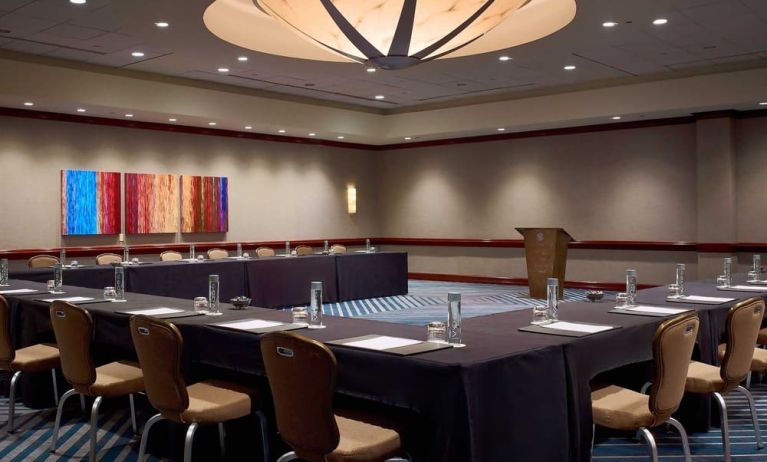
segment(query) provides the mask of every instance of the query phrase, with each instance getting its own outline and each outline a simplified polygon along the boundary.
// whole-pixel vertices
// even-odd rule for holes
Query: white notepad
[[[143,315],[152,316],[177,313],[186,311],[182,309],[163,307],[156,307],[158,308],[143,309],[127,311],[124,312],[136,315]]]
[[[74,296],[69,297],[61,297],[57,298],[43,299],[42,301],[46,302],[63,301],[73,303],[83,302],[95,300],[95,298],[90,297]]]
[[[744,291],[759,292],[763,292],[767,291],[767,288],[763,287],[757,287],[750,285],[735,285],[728,287],[721,287],[717,289],[719,290],[728,291],[726,290],[735,291]]]
[[[16,294],[35,293],[40,291],[33,289],[28,289],[24,288],[26,289],[16,289],[0,290],[0,294],[4,295],[7,294]]]
[[[719,304],[734,301],[734,298],[716,297],[703,296],[691,295],[684,295],[682,296],[672,297],[668,297],[666,301],[675,302],[686,302],[708,304]]]
[[[613,329],[613,326],[598,325],[575,323],[563,321],[558,321],[550,323],[539,325],[543,328],[589,333],[596,333]]]
[[[680,309],[660,307],[648,306],[639,305],[634,307],[621,308],[622,310],[648,313],[659,314],[665,314],[670,315],[684,313],[690,310],[684,309]]]
[[[222,323],[216,324],[219,326],[235,329],[244,330],[258,329],[274,327],[282,325],[284,323],[273,321],[269,321],[257,319],[251,319],[249,320],[232,322]]]
[[[422,341],[403,338],[384,336],[377,336],[372,338],[346,343],[343,344],[346,346],[355,347],[380,351],[395,348],[414,345],[421,343]]]

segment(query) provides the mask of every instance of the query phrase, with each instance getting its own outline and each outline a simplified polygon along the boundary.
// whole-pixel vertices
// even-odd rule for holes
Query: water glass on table
[[[616,299],[616,308],[623,308],[627,307],[628,300],[628,296],[625,292],[621,292],[621,293],[616,294],[615,301]]]
[[[112,301],[116,299],[117,297],[116,291],[114,287],[108,286],[104,288],[103,292],[103,296],[104,300]]]
[[[308,325],[308,312],[306,307],[293,307],[291,311],[292,317],[292,323],[295,324],[304,326]]]
[[[427,341],[430,342],[443,343],[447,343],[447,328],[445,322],[437,321],[432,321],[427,324]]]
[[[193,302],[194,304],[194,311],[203,313],[207,313],[209,305],[208,306],[208,301],[206,297],[195,297]]]

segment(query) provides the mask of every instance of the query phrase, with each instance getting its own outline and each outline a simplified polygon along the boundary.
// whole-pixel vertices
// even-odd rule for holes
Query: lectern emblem
[[[537,240],[539,241],[543,241],[544,239],[544,234],[542,232],[538,232],[536,236]]]

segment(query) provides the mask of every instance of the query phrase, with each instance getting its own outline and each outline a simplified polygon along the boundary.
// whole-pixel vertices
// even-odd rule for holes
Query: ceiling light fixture
[[[159,28],[165,28],[169,27],[169,23],[164,21],[160,21],[155,23],[155,26]]]
[[[282,129],[280,129],[279,128],[278,133],[282,134],[286,133],[286,130]]]
[[[760,102],[759,105],[763,106],[767,106],[767,101],[763,101],[765,102]]]
[[[82,108],[78,108],[76,111],[80,113],[85,113],[86,111],[86,109]]]
[[[618,24],[617,22],[609,21],[602,23],[602,26],[606,28],[611,28],[617,26]]]
[[[340,135],[336,137],[338,138],[337,139],[341,140],[345,139],[345,137],[341,135]]]
[[[175,122],[178,120],[175,118],[169,118],[168,121],[171,122]]]
[[[24,102],[23,105],[29,107],[35,106],[34,105],[34,103],[32,102]]]
[[[613,115],[612,120],[621,120],[622,117],[620,116],[614,116]]]
[[[251,130],[254,128],[251,126],[245,126],[244,128],[247,130]]]
[[[308,136],[312,137],[316,136],[316,133],[312,133],[314,132],[310,133],[309,132]]]
[[[86,0],[69,0],[71,4],[81,5],[86,3]]]
[[[303,0],[216,0],[206,9],[203,19],[207,28],[221,39],[245,48],[261,52],[304,59],[345,62],[350,60],[385,69],[400,69],[439,58],[465,56],[506,49],[542,38],[555,32],[571,22],[576,12],[576,0],[453,0],[385,1],[375,0],[307,2]]]
[[[129,118],[133,118],[134,116],[134,115],[129,113],[124,115],[126,116],[124,117]]]
[[[506,130],[505,128],[497,128],[498,133],[499,132],[502,132]]]
[[[227,73],[229,72],[229,68],[223,67],[221,67],[217,69],[218,72],[223,73]]]
[[[511,57],[507,56],[508,55],[504,55],[502,56],[498,57],[499,61],[504,62],[511,60]]]
[[[376,95],[374,98],[377,100],[381,100],[385,99],[385,96],[383,95]]]
[[[248,61],[248,57],[246,56],[240,56],[237,58],[239,62],[246,62]]]
[[[571,70],[575,70],[576,68],[576,66],[574,65],[567,65],[562,69],[570,71]]]
[[[408,141],[412,140],[412,137],[407,136],[403,138],[405,139],[404,140]]]
[[[144,57],[144,52],[139,51],[135,51],[130,54],[134,57],[140,58],[138,57]]]
[[[660,18],[653,20],[653,24],[656,25],[664,25],[668,23],[668,20],[664,18]]]

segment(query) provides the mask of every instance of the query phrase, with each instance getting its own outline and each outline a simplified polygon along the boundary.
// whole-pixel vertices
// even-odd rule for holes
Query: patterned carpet
[[[446,318],[446,293],[453,291],[462,293],[463,316],[469,317],[527,308],[539,302],[526,296],[526,288],[514,286],[410,281],[408,295],[329,304],[323,305],[324,314],[420,325],[432,320]],[[0,462],[47,462],[73,460],[87,460],[89,427],[76,406],[64,415],[57,454],[48,452],[55,414],[51,410],[35,411],[17,405],[17,432],[9,436],[3,429],[7,414],[7,398],[0,398]],[[137,438],[132,434],[127,410],[120,409],[105,413],[100,424],[99,457],[104,462],[136,462],[138,449]],[[767,450],[757,450],[753,438],[753,430],[745,399],[736,394],[726,398],[729,409],[733,460],[767,462]],[[647,445],[628,436],[623,438],[598,439],[593,452],[593,460],[600,462],[624,462],[649,460]],[[723,461],[720,431],[713,427],[709,432],[689,435],[694,462]],[[658,443],[661,461],[682,461],[683,457],[679,438],[675,433],[659,429],[653,432]],[[767,385],[757,384],[753,390],[763,431],[767,432]],[[585,291],[578,290],[565,290],[565,300],[584,300]],[[229,460],[260,460],[257,455],[250,454],[246,459],[231,453]],[[148,416],[146,412],[138,417],[140,426]],[[146,461],[159,462],[158,458],[148,457]]]

